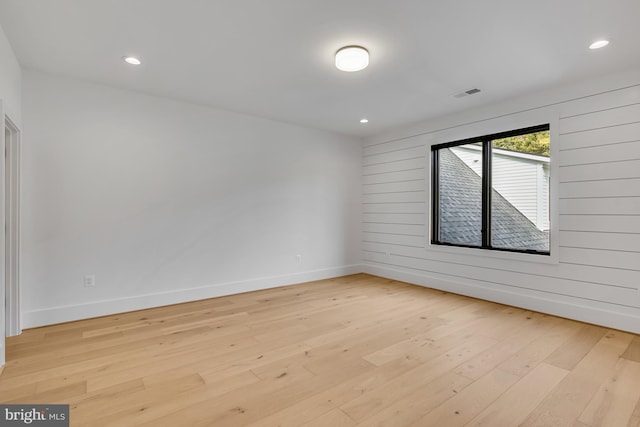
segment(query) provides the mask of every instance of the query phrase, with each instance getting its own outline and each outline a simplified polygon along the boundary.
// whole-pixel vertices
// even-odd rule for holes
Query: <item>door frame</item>
[[[4,251],[5,305],[6,309],[5,318],[5,336],[12,336],[18,335],[22,332],[21,325],[20,302],[20,177],[21,151],[20,130],[10,118],[4,115],[4,132],[5,136],[4,147],[5,151],[4,174],[4,207],[3,211],[5,218]]]

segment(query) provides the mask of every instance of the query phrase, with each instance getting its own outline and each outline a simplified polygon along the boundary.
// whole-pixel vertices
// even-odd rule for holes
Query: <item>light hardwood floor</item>
[[[640,427],[640,336],[371,276],[358,275],[33,329],[7,340],[7,365],[0,379],[0,403],[70,403],[72,426],[307,426],[330,427],[353,426],[443,426],[576,426]]]

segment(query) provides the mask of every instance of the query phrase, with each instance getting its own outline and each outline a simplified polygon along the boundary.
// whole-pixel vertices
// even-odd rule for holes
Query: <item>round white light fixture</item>
[[[365,124],[369,122],[370,121],[366,118],[362,118],[360,121],[360,123]]]
[[[593,50],[595,49],[599,49],[608,45],[610,41],[606,40],[598,40],[590,45],[589,48]]]
[[[141,62],[138,58],[130,56],[126,56],[122,58],[125,62],[131,65],[140,65],[141,63]]]
[[[347,46],[338,50],[335,55],[335,65],[340,70],[348,72],[353,72],[361,70],[365,68],[369,65],[369,53],[364,47],[358,46]]]

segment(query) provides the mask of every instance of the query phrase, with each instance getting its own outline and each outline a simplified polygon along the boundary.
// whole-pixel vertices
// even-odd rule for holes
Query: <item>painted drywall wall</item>
[[[5,114],[8,115],[15,124],[20,127],[21,121],[21,68],[10,44],[0,26],[0,100],[2,100]]]
[[[499,104],[409,126],[367,139],[363,149],[363,258],[365,272],[436,288],[640,333],[640,82],[640,69],[631,71],[557,88]],[[478,249],[450,248],[432,245],[429,240],[430,170],[430,146],[434,144],[551,122],[552,147],[551,162],[551,257],[536,255],[492,253]]]
[[[11,119],[16,126],[20,127],[21,121],[21,68],[13,51],[11,46],[6,37],[2,28],[0,26],[0,120],[2,124],[0,127],[0,150],[4,151],[4,139],[5,135],[4,128],[5,115]],[[0,367],[5,363],[5,293],[4,270],[4,229],[0,233],[0,264],[0,285],[0,331],[2,331],[0,342]],[[0,193],[0,200],[4,200],[4,173],[0,173],[0,188],[3,190]],[[4,223],[4,207],[0,211],[0,223]],[[1,202],[0,207],[5,206]]]
[[[320,131],[25,70],[23,76],[24,92],[22,260],[23,318],[26,327],[335,276],[359,272],[360,194],[361,140]],[[84,275],[95,275],[95,287],[83,287]]]

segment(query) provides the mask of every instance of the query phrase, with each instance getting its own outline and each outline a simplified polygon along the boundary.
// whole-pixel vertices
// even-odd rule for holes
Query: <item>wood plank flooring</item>
[[[357,275],[33,329],[7,340],[7,363],[0,379],[0,403],[70,403],[72,426],[317,426],[321,427],[426,426],[585,426],[640,427],[640,336],[367,275]]]

